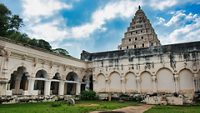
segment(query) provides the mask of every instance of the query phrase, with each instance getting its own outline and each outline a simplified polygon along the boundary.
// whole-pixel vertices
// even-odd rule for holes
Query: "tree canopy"
[[[23,33],[22,34],[19,30],[23,25],[23,19],[21,18],[17,15],[13,15],[11,11],[3,4],[0,4],[0,36],[2,36],[9,39],[14,41],[18,43],[21,43],[36,47],[37,47],[60,54],[64,55],[68,55],[68,52],[64,49],[60,48],[54,49],[52,49],[51,45],[46,41],[42,39],[40,39],[30,38],[27,34]]]

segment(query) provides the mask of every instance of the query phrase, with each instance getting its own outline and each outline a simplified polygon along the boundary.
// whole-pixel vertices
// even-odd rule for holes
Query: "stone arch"
[[[152,93],[153,91],[153,86],[152,77],[150,72],[145,71],[143,72],[142,72],[140,76],[141,78],[141,92],[144,93]]]
[[[13,72],[18,70],[19,67],[24,67],[26,69],[24,71],[28,73],[29,75],[32,71],[31,72],[31,67],[29,65],[23,64],[23,66],[20,62],[19,64],[14,65],[14,68],[13,66],[10,70],[9,68],[10,72],[9,70],[8,75],[14,74],[13,73]],[[8,79],[11,79],[11,76],[8,76]]]
[[[194,86],[193,73],[188,69],[182,69],[179,73],[179,82],[180,86],[179,84],[180,88],[180,92],[187,93],[191,93],[189,94],[194,93]]]
[[[75,95],[76,93],[76,88],[77,84],[76,81],[77,83],[79,79],[77,73],[76,73],[72,71],[73,72],[69,72],[66,77],[66,78],[67,83],[65,83],[65,90],[64,91],[65,95]]]
[[[82,80],[81,87],[81,91],[88,90],[93,90],[93,76],[91,75],[86,75],[82,77],[81,82]]]
[[[49,78],[50,80],[48,73],[47,74],[48,70],[47,72],[48,69],[43,67],[39,67],[35,69],[34,72],[34,77],[37,78],[36,76],[38,72],[39,71],[43,70],[44,71],[46,75],[45,78]]]
[[[42,70],[38,70],[35,75],[36,80],[35,81],[34,86],[34,90],[37,90],[38,91],[38,95],[44,95],[45,85],[45,81],[48,77],[47,72],[45,70],[41,69]]]
[[[132,72],[128,72],[127,74],[126,72],[125,79],[125,91],[128,92],[137,92],[137,88],[136,75]]]
[[[156,73],[157,79],[157,86],[158,92],[169,93],[174,93],[175,91],[175,85],[174,78],[173,74],[171,70],[167,68],[162,68]]]
[[[113,72],[109,75],[110,86],[109,84],[110,87],[109,88],[110,93],[111,92],[121,92],[121,78],[119,73],[115,71]]]
[[[96,87],[94,88],[98,89],[95,91],[100,92],[106,92],[106,78],[104,74],[101,73],[97,75],[96,83]]]
[[[50,94],[54,95],[58,95],[59,89],[59,81],[57,80],[61,80],[60,72],[59,74],[58,72],[56,73],[55,74],[52,79],[54,80],[51,82],[51,90]]]
[[[10,84],[9,86],[10,88],[8,89],[12,90],[12,94],[15,95],[22,95],[25,90],[28,90],[28,81],[27,79],[29,75],[28,76],[28,72],[26,72],[26,67],[20,66],[11,74],[11,75],[9,83]]]

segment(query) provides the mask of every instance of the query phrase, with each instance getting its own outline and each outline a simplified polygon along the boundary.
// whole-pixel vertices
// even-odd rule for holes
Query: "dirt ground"
[[[111,111],[94,111],[90,113],[142,113],[147,110],[151,108],[153,106],[151,105],[141,105],[137,106],[133,106],[125,107],[120,109],[116,109]]]

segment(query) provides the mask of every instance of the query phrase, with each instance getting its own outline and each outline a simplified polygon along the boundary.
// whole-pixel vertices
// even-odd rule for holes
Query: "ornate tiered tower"
[[[118,47],[118,49],[122,50],[127,49],[139,48],[143,48],[152,46],[156,46],[161,45],[159,39],[158,39],[156,34],[149,20],[146,16],[143,10],[142,10],[140,6],[136,12],[134,17],[131,22],[129,27],[128,28],[127,32],[125,34],[124,38],[122,40],[122,45],[121,43]]]

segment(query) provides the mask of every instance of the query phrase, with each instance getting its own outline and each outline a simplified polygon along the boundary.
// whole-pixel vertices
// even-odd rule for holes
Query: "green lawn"
[[[137,105],[137,103],[133,102],[127,102],[121,103],[117,101],[106,102],[104,101],[81,101],[76,104],[77,105],[71,106],[66,105],[68,104],[63,104],[60,106],[56,107],[52,107],[52,102],[42,103],[32,103],[14,104],[4,105],[0,105],[0,113],[88,113],[89,111],[104,110],[109,110],[123,107]]]
[[[167,106],[161,105],[163,106],[156,105],[158,106],[155,106],[149,110],[144,113],[200,113],[200,105],[196,105],[194,106],[190,105],[182,106]]]

